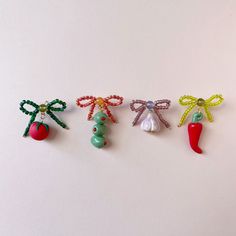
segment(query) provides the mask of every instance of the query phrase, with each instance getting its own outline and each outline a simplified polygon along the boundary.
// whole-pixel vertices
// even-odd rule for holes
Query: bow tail
[[[66,128],[64,129],[68,128],[65,123],[64,123],[57,118],[49,109],[47,112],[47,113],[55,122],[63,128]]]
[[[89,112],[87,118],[89,120],[93,119],[92,118],[92,114],[93,115],[96,104],[94,103],[93,102],[89,110]]]
[[[164,124],[166,128],[169,128],[170,126],[170,124],[164,119],[159,111],[159,110],[154,108],[154,111],[155,113],[158,117],[160,121]]]
[[[116,124],[116,121],[112,114],[107,106],[104,106],[104,110],[105,110],[108,116],[114,124],[115,122]]]
[[[27,136],[31,125],[34,121],[37,115],[37,112],[36,112],[32,114],[29,122],[24,132],[23,136],[26,137]]]
[[[137,114],[132,123],[133,126],[136,125],[141,116],[145,110],[146,109],[144,106],[143,108],[139,110]]]
[[[179,125],[179,127],[183,125],[183,124],[187,118],[188,115],[196,105],[195,104],[191,104],[185,111],[182,116],[180,120],[178,127]]]
[[[206,116],[209,121],[209,122],[213,122],[213,117],[209,110],[209,108],[206,104],[204,107],[204,108],[206,115]]]

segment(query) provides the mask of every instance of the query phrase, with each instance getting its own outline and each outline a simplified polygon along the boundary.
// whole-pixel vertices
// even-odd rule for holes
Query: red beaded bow
[[[121,97],[116,95],[112,95],[105,98],[99,97],[89,96],[85,96],[78,98],[76,102],[79,107],[83,108],[89,106],[90,106],[89,114],[88,115],[87,119],[90,120],[92,119],[92,116],[94,112],[94,110],[97,104],[99,107],[99,109],[104,110],[113,123],[117,122],[116,121],[108,107],[109,106],[118,106],[122,104],[123,102],[123,97]],[[110,100],[117,100],[117,102],[113,102]],[[85,101],[85,103],[82,103],[82,101]]]

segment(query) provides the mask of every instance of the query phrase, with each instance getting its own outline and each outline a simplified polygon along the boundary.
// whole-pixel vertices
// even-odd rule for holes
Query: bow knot
[[[66,103],[58,99],[56,99],[48,103],[42,104],[39,105],[30,100],[23,100],[20,104],[20,110],[27,115],[30,115],[31,117],[31,118],[26,128],[23,136],[27,136],[30,128],[30,126],[34,121],[36,117],[39,112],[44,116],[46,112],[58,125],[59,125],[64,128],[69,128],[53,114],[53,111],[60,112],[64,111],[66,108]],[[34,108],[34,109],[30,111],[28,110],[23,106],[28,105]]]
[[[223,101],[224,100],[222,95],[216,94],[214,95],[213,95],[209,98],[208,99],[198,98],[188,95],[183,95],[185,96],[180,97],[179,101],[180,105],[184,106],[188,106],[188,107],[183,114],[181,118],[179,123],[179,127],[184,123],[192,109],[197,106],[199,109],[203,108],[206,114],[208,121],[213,122],[213,117],[209,110],[209,107],[220,105]]]
[[[137,100],[133,100],[130,104],[130,109],[138,113],[135,118],[133,122],[132,121],[133,127],[137,123],[143,113],[146,109],[151,110],[153,110],[159,119],[167,128],[171,126],[170,125],[162,116],[159,111],[160,110],[164,109],[168,109],[170,105],[171,101],[166,99],[162,99],[162,100],[151,101]]]
[[[121,97],[116,95],[112,95],[105,98],[99,97],[89,96],[85,96],[78,98],[76,102],[78,106],[82,108],[90,106],[90,109],[87,118],[89,120],[91,120],[95,109],[96,105],[98,106],[100,110],[104,110],[113,123],[117,122],[116,121],[108,107],[109,106],[118,106],[122,104],[123,102],[123,97]]]

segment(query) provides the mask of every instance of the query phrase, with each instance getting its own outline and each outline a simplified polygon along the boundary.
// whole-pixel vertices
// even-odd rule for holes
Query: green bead
[[[101,125],[105,123],[108,117],[104,112],[100,111],[101,112],[97,112],[94,116],[93,118],[94,120],[97,124],[101,124]]]
[[[192,122],[195,123],[196,123],[202,120],[203,118],[203,114],[200,112],[195,112],[192,117]]]
[[[93,127],[93,131],[94,135],[99,136],[103,136],[105,134],[106,130],[107,129],[105,125],[97,124],[96,123]]]
[[[91,142],[95,147],[100,148],[104,147],[105,144],[106,146],[106,142],[104,137],[102,136],[95,136],[95,135],[91,138]]]

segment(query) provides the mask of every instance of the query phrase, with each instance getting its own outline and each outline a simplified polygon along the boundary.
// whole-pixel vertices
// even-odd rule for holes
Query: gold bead
[[[47,105],[43,104],[42,103],[39,107],[39,111],[42,112],[46,112],[47,110]]]
[[[205,100],[203,98],[199,98],[197,101],[197,105],[200,106],[204,106],[205,104]]]
[[[96,104],[101,107],[104,105],[104,101],[103,98],[99,97],[96,99]]]

